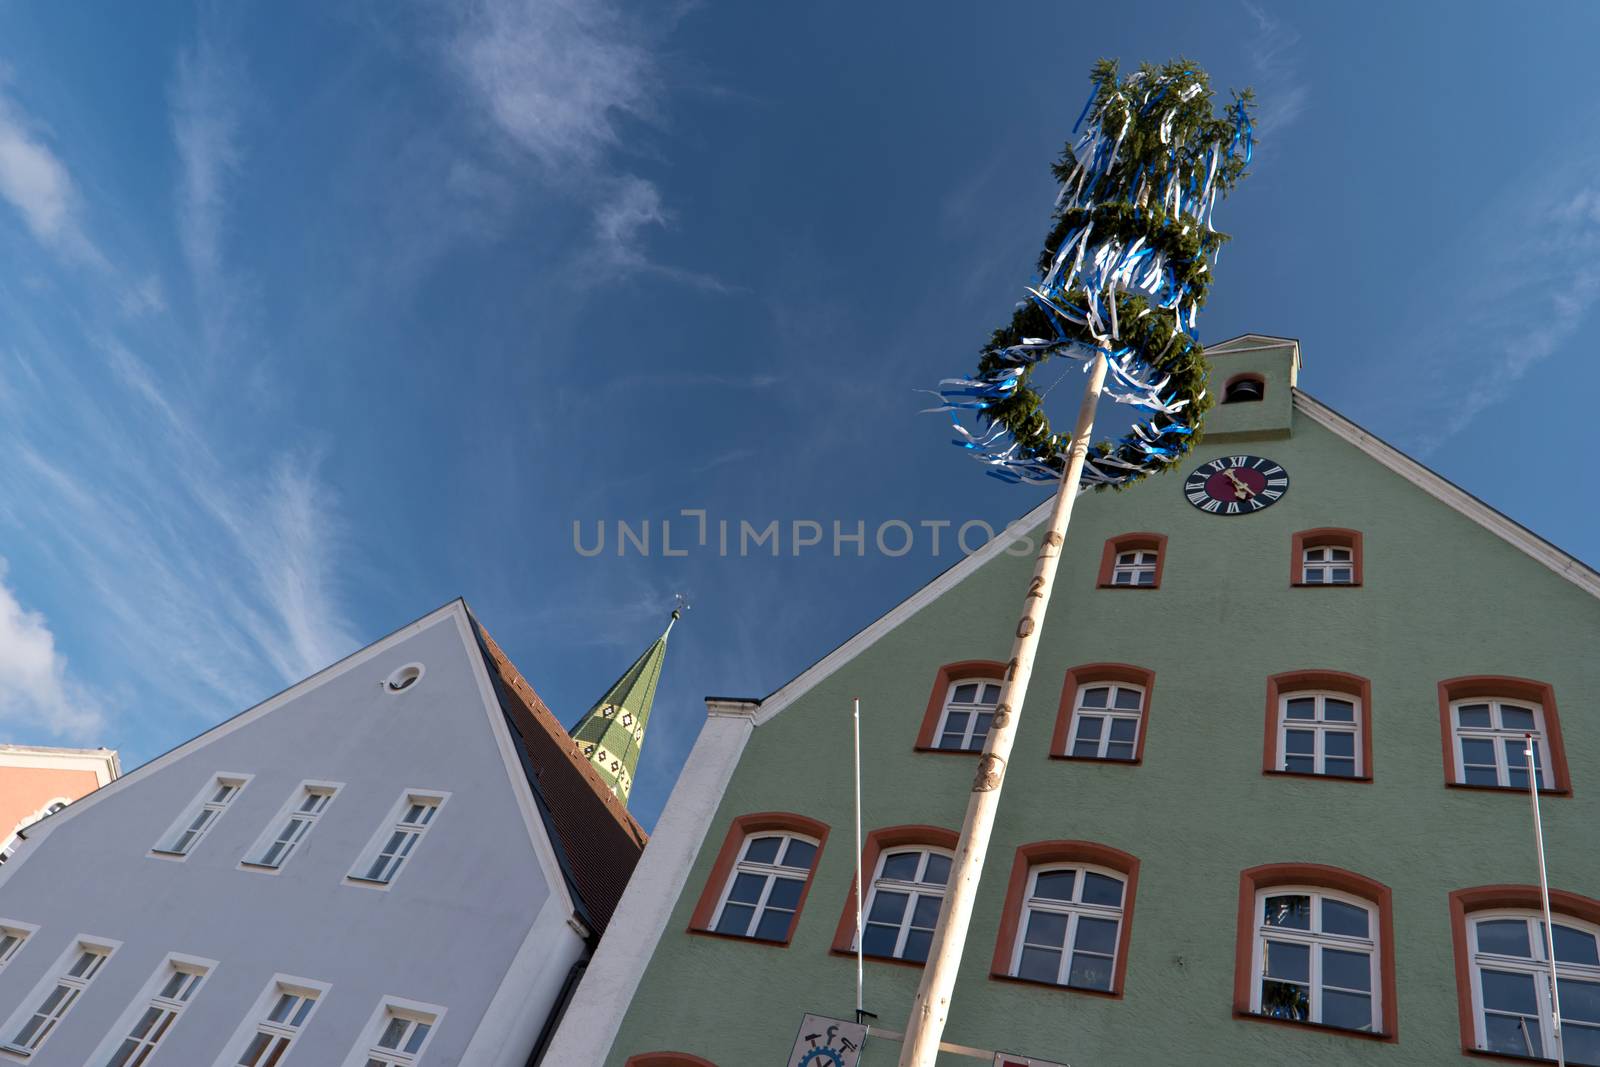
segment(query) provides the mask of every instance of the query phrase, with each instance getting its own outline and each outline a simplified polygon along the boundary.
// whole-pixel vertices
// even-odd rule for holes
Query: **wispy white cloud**
[[[179,242],[194,284],[204,330],[210,347],[215,350],[237,309],[238,299],[225,272],[224,249],[228,219],[227,182],[240,164],[239,125],[241,90],[237,63],[228,62],[219,44],[204,35],[195,47],[180,56],[171,90],[171,128],[180,163],[180,177],[176,192]]]
[[[661,82],[657,61],[645,43],[643,31],[606,0],[482,0],[462,22],[449,50],[450,63],[485,111],[499,137],[538,163],[545,181],[586,202],[593,214],[594,243],[588,259],[595,280],[633,273],[650,273],[708,291],[727,292],[733,289],[711,275],[659,263],[644,251],[646,233],[668,227],[673,220],[655,183],[616,167],[612,157],[630,147],[623,134],[626,124],[655,122]]]
[[[104,727],[105,715],[101,702],[89,688],[69,676],[67,658],[56,648],[55,639],[43,615],[26,610],[6,581],[8,563],[0,557],[0,723],[43,730],[53,737],[82,741],[94,739]]]
[[[1257,96],[1256,128],[1262,136],[1268,137],[1289,127],[1301,116],[1309,103],[1309,89],[1301,73],[1299,51],[1301,33],[1249,0],[1243,0],[1243,6],[1255,24],[1255,31],[1247,43]]]
[[[103,262],[100,254],[85,234],[79,215],[80,197],[68,170],[43,139],[42,135],[13,102],[0,93],[0,195],[19,213],[29,230],[39,242],[66,255],[94,263]]]

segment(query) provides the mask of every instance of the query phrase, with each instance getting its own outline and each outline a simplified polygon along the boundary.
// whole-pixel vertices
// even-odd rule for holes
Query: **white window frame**
[[[1363,702],[1360,696],[1346,692],[1317,689],[1287,690],[1279,695],[1277,714],[1277,771],[1288,771],[1287,733],[1291,730],[1312,732],[1314,736],[1313,770],[1305,773],[1336,779],[1356,780],[1366,776],[1363,732],[1365,727]],[[1347,776],[1327,773],[1326,736],[1331,733],[1350,734],[1353,738],[1353,775]],[[1325,709],[1328,698],[1350,704],[1353,708],[1353,718],[1348,722],[1325,719]],[[1315,699],[1314,719],[1292,719],[1288,717],[1289,701],[1303,699]]]
[[[186,1008],[190,1005],[218,965],[217,961],[173,953],[166,956],[107,1034],[88,1062],[90,1067],[110,1067],[126,1042],[133,1041],[137,1044],[130,1054],[118,1067],[143,1067],[157,1059],[156,1052],[180,1021]],[[174,972],[183,972],[195,978],[178,997],[163,996]],[[152,1009],[160,1014],[140,1036],[134,1033]]]
[[[295,789],[276,816],[251,846],[240,863],[240,868],[265,873],[277,874],[298,851],[342,788],[344,783],[316,780],[305,780]],[[284,847],[269,861],[267,853],[283,840],[286,835],[291,835]],[[324,798],[312,811],[303,810],[307,799],[314,796]],[[292,830],[291,823],[299,825],[298,831]]]
[[[1548,725],[1541,702],[1505,696],[1483,696],[1450,701],[1454,783],[1467,785],[1463,738],[1490,740],[1493,744],[1496,758],[1496,787],[1526,790],[1526,785],[1512,786],[1509,775],[1510,770],[1504,740],[1515,741],[1518,769],[1526,769],[1525,729],[1500,727],[1503,706],[1532,711],[1535,727],[1533,732],[1536,745],[1536,771],[1540,780],[1539,791],[1551,791],[1556,788],[1549,744]],[[1478,705],[1490,706],[1491,727],[1461,727],[1460,708]],[[1485,783],[1469,783],[1481,788],[1494,788]]]
[[[257,1034],[266,1034],[273,1039],[286,1039],[278,1059],[280,1065],[287,1063],[295,1044],[315,1017],[316,1012],[332,988],[332,984],[293,975],[274,974],[215,1062],[212,1067],[238,1067]],[[309,998],[313,1003],[296,1022],[274,1022],[269,1018],[283,995]],[[294,1014],[299,1015],[298,1006]]]
[[[122,942],[81,933],[73,938],[64,952],[21,1002],[0,1030],[0,1050],[10,1058],[27,1061],[37,1054],[103,971]],[[50,1007],[46,1025],[35,1030],[25,1045],[17,1043],[23,1030],[37,1016],[44,1012],[59,986],[70,991]],[[74,976],[71,972],[85,953],[97,956],[99,960],[85,968],[86,974]]]
[[[905,960],[904,952],[919,897],[936,896],[942,902],[948,892],[948,878],[944,885],[884,878],[882,873],[887,860],[892,856],[912,852],[920,853],[916,874],[919,879],[926,873],[928,855],[939,855],[951,861],[951,869],[954,869],[952,852],[942,847],[914,844],[882,848],[875,864],[865,906],[862,911],[864,928],[868,923],[880,888],[893,892],[907,893],[909,898],[900,919],[894,951],[889,957],[868,953],[868,958]],[[852,952],[856,945],[852,939]]]
[[[1066,751],[1061,754],[1083,759],[1097,759],[1115,763],[1131,763],[1138,758],[1146,702],[1148,698],[1147,688],[1142,684],[1109,680],[1096,680],[1080,684],[1074,698],[1074,708],[1066,740]],[[1126,759],[1114,758],[1107,755],[1111,741],[1110,721],[1118,719],[1135,723],[1132,754]],[[1101,734],[1097,743],[1095,756],[1077,755],[1076,750],[1080,719],[1086,715],[1102,719]],[[1090,689],[1108,688],[1107,706],[1103,708],[1089,708],[1084,706],[1084,696]],[[1114,706],[1118,690],[1138,692],[1140,700],[1137,710],[1121,709]]]
[[[1117,967],[1120,962],[1129,880],[1124,872],[1091,864],[1065,861],[1037,865],[1029,869],[1024,897],[1021,902],[1009,973],[1014,977],[1019,977],[1030,913],[1036,911],[1068,916],[1068,923],[1055,985],[1069,989],[1086,989],[1097,992],[1115,992]],[[1111,962],[1111,984],[1103,990],[1090,986],[1073,986],[1068,984],[1073,959],[1077,954],[1077,938],[1079,919],[1084,917],[1114,921],[1116,926]],[[1115,907],[1082,902],[1087,872],[1113,879],[1122,886],[1122,904]],[[1072,902],[1035,897],[1036,883],[1040,874],[1069,870],[1076,872]]]
[[[1355,554],[1353,546],[1328,542],[1314,542],[1303,547],[1301,555],[1301,585],[1355,585]],[[1341,582],[1331,578],[1332,571],[1343,568],[1350,576]],[[1344,552],[1345,560],[1337,560],[1331,555],[1335,552]],[[1314,552],[1323,554],[1321,558],[1313,559]],[[1312,578],[1313,572],[1317,574],[1317,578]]]
[[[1478,1049],[1487,1050],[1487,1021],[1482,990],[1481,969],[1486,965],[1492,970],[1510,971],[1533,976],[1541,1046],[1547,1062],[1554,1050],[1553,1017],[1548,977],[1549,973],[1541,912],[1528,909],[1488,909],[1469,912],[1465,916],[1473,1013],[1475,1043]],[[1520,957],[1479,951],[1476,926],[1480,920],[1521,920],[1527,923],[1531,957]],[[1600,983],[1600,967],[1558,962],[1556,969],[1558,978]],[[1572,927],[1590,935],[1600,936],[1600,926],[1559,912],[1552,912],[1552,920],[1555,925]],[[1589,1030],[1594,1025],[1563,1017],[1563,1030],[1572,1025],[1580,1025]]]
[[[801,881],[803,894],[815,869],[821,846],[819,840],[808,835],[781,829],[766,831],[750,831],[740,845],[739,856],[725,881],[710,923],[710,930],[728,936],[737,936],[751,940],[772,942],[754,935],[768,909],[768,901],[774,885],[781,879]],[[745,933],[738,935],[717,930],[733,889],[740,873],[763,878],[764,883]],[[781,838],[777,856],[783,858],[792,840],[811,845],[815,850],[811,865],[805,868],[753,861],[746,858],[747,851],[754,841],[774,837]],[[798,904],[792,915],[798,915]]]
[[[1121,588],[1154,588],[1156,583],[1156,575],[1160,557],[1160,548],[1119,548],[1115,550],[1110,580],[1111,586]],[[1147,574],[1150,581],[1142,582],[1138,578]],[[1144,559],[1147,553],[1150,559]]]
[[[1265,978],[1263,949],[1266,938],[1311,946],[1309,954],[1309,1019],[1302,1021],[1355,1033],[1384,1034],[1389,1006],[1383,1002],[1383,950],[1379,905],[1372,900],[1315,885],[1282,885],[1258,890],[1254,904],[1250,1007],[1252,1013],[1262,1015],[1262,985]],[[1369,953],[1369,978],[1372,1021],[1368,1030],[1353,1030],[1322,1022],[1322,952],[1323,948]],[[1367,913],[1369,935],[1366,939],[1321,932],[1322,914],[1320,904],[1321,899],[1330,899],[1362,909]],[[1270,897],[1303,895],[1310,896],[1311,931],[1265,925],[1265,904]]]
[[[391,1067],[420,1067],[445,1017],[447,1009],[443,1006],[387,995],[380,1001],[364,1027],[355,1046],[343,1062],[342,1067],[363,1067],[373,1060]],[[407,1053],[400,1049],[386,1049],[379,1046],[391,1019],[396,1019],[429,1025],[429,1031],[415,1052]]]
[[[26,923],[10,919],[0,918],[0,972],[3,972],[6,967],[38,931],[40,927],[35,924]],[[5,944],[7,938],[13,939],[9,945]]]
[[[186,861],[204,841],[247,786],[254,775],[235,773],[218,773],[210,776],[195,797],[150,850],[149,856],[174,861]],[[210,812],[210,816],[199,829],[195,837],[182,849],[178,850],[179,839],[191,830],[203,812]],[[214,800],[221,786],[231,786],[232,790],[223,801]]]
[[[976,748],[970,747],[973,741],[978,715],[989,714],[992,729],[992,718],[1003,690],[1003,680],[990,677],[968,677],[951,681],[947,689],[937,728],[932,741],[932,748],[943,751],[957,751],[976,752],[981,751],[987,735],[987,727]],[[954,697],[958,687],[973,684],[978,685],[977,696],[982,697],[986,686],[994,686],[997,692],[995,705],[980,702],[966,703],[955,703]],[[943,745],[948,719],[953,712],[967,714],[966,726],[962,732],[962,741],[959,747]]]
[[[437,824],[441,811],[452,794],[428,789],[408,788],[402,792],[383,823],[364,849],[345,879],[346,884],[387,891],[410,865],[425,836]],[[399,862],[391,867],[386,878],[370,878],[369,874],[396,834],[405,834],[410,843],[400,843]],[[413,805],[431,806],[432,812],[421,824],[403,823]]]

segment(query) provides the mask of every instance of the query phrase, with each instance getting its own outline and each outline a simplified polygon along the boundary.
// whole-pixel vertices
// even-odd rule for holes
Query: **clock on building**
[[[1221,515],[1251,514],[1275,503],[1289,490],[1289,475],[1282,466],[1269,459],[1247,455],[1222,456],[1201,465],[1191,472],[1184,484],[1184,493],[1191,504],[1203,511]]]

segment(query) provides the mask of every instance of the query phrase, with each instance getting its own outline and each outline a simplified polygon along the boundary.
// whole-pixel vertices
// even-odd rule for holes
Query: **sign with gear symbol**
[[[857,1067],[867,1034],[867,1027],[856,1023],[808,1014],[803,1019],[787,1065],[791,1067]]]

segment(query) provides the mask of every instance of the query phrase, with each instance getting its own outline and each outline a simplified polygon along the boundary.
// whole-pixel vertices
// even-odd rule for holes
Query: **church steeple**
[[[614,793],[625,805],[628,801],[672,626],[680,617],[680,610],[674,609],[665,631],[629,668],[594,705],[571,731],[584,757],[588,759]]]

